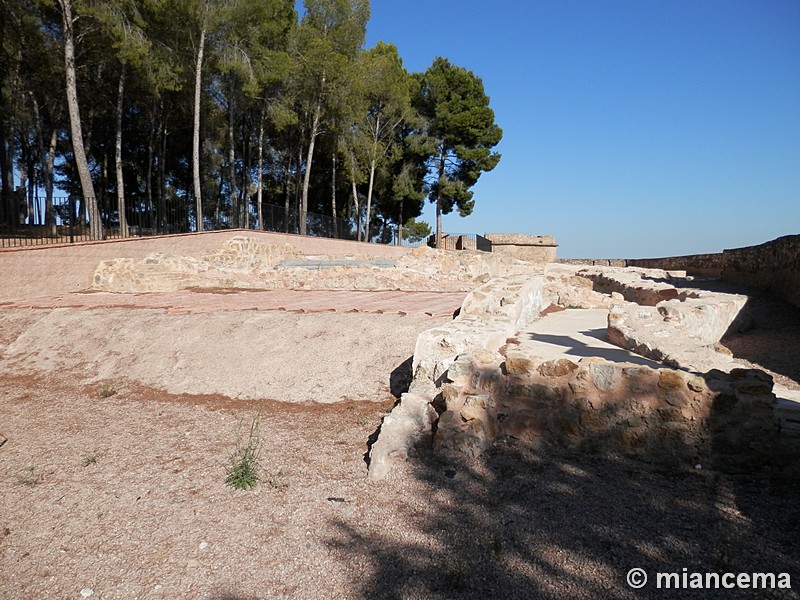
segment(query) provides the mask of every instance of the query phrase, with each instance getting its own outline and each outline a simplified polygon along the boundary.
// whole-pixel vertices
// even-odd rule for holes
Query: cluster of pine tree
[[[333,235],[361,240],[400,239],[406,223],[418,238],[427,233],[424,224],[415,223],[427,198],[436,203],[438,216],[457,209],[463,216],[473,211],[472,187],[482,172],[493,169],[500,157],[493,149],[502,137],[480,78],[440,57],[424,73],[408,73],[394,44],[381,43],[365,49],[365,34],[370,12],[369,0],[305,0],[305,13],[299,18],[292,0],[0,0],[0,166],[2,185],[0,223],[12,228],[27,219],[14,183],[20,180],[28,208],[43,194],[43,225],[55,232],[54,196],[60,192],[76,199],[76,215],[86,215],[92,239],[102,239],[104,223],[126,236],[132,215],[145,215],[155,231],[169,231],[180,213],[185,231],[234,227],[267,228],[264,207],[278,205],[284,210],[283,227],[307,234],[310,213],[332,216]]]

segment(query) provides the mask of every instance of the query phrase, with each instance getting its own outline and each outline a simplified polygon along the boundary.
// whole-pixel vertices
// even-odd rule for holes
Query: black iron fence
[[[53,198],[51,208],[46,207],[44,199],[21,203],[19,213],[13,217],[0,220],[0,248],[84,242],[92,240],[87,203],[73,196]],[[229,209],[207,207],[203,220],[203,230],[210,231],[233,229],[248,229],[349,240],[357,240],[358,234],[356,221],[308,212],[302,215],[296,208],[262,203],[261,215],[252,210],[247,214],[232,215]],[[198,228],[194,207],[188,208],[185,199],[176,197],[153,203],[132,198],[126,203],[124,221],[117,209],[104,209],[104,203],[100,202],[100,216],[103,240],[196,232]],[[491,251],[491,242],[475,234],[444,234],[443,249]],[[370,242],[394,245],[397,241],[397,227],[389,223],[373,220],[370,229]],[[427,240],[412,242],[401,240],[404,246],[435,245],[434,236]]]
[[[92,240],[87,205],[74,197],[57,197],[52,200],[52,210],[21,211],[14,219],[6,219],[0,223],[0,247],[12,247],[83,242]],[[247,215],[239,215],[238,221],[226,212],[212,210],[209,214],[204,215],[203,226],[204,231],[211,231],[240,228],[323,237],[356,240],[357,234],[354,223],[349,220],[308,212],[302,220],[298,211],[282,206],[263,204],[261,216],[263,223],[259,223],[259,215],[254,211]],[[187,210],[185,201],[163,202],[160,206],[150,206],[145,202],[130,202],[126,207],[124,224],[118,211],[100,211],[103,229],[102,240],[194,232],[198,230],[194,210]],[[305,227],[300,226],[304,219]]]

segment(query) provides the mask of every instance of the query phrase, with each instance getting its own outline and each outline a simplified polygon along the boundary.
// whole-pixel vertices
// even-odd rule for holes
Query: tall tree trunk
[[[40,114],[38,102],[35,96],[31,92],[31,98],[35,116],[36,128],[42,163],[43,179],[43,183],[45,190],[45,209],[44,222],[46,231],[46,235],[55,237],[57,233],[56,228],[55,214],[53,209],[54,167],[55,155],[59,130],[56,126],[52,128],[49,145],[45,146],[43,131],[43,124]]]
[[[397,246],[402,246],[403,234],[403,200],[401,198],[400,202],[399,217],[398,223],[397,240]]]
[[[441,212],[442,194],[441,189],[438,190],[436,204],[436,226],[435,243],[437,249],[441,249],[442,245],[442,210]],[[445,169],[445,151],[442,150],[438,172],[439,177],[437,181],[441,181],[444,175]]]
[[[66,89],[73,150],[84,199],[88,206],[90,226],[90,238],[95,241],[103,238],[103,230],[93,184],[84,147],[76,83],[74,37],[72,9],[71,0],[58,0],[62,13],[62,17],[64,40],[64,54],[66,77]]]
[[[365,221],[365,225],[364,229],[365,233],[365,242],[371,242],[370,233],[370,227],[371,221],[370,217],[371,211],[371,204],[374,182],[374,177],[376,169],[376,161],[373,159],[370,165],[370,169],[368,187]]]
[[[243,160],[242,183],[241,191],[242,203],[244,210],[244,229],[250,229],[250,206],[251,202],[250,185],[250,177],[249,166],[251,163],[252,153],[250,141],[251,137],[251,132],[249,126],[245,127],[242,137],[243,139],[243,147],[242,152]]]
[[[202,197],[200,167],[200,119],[202,76],[202,68],[203,64],[206,30],[204,25],[201,31],[196,64],[195,81],[194,112],[193,147],[193,158],[194,192],[196,204],[196,228],[199,233],[204,230],[203,222]]]
[[[148,137],[147,156],[146,179],[145,183],[146,187],[146,191],[148,223],[148,227],[154,226],[153,217],[154,212],[153,191],[153,168],[156,128],[154,123],[151,123]],[[153,108],[153,117],[155,120],[155,108]]]
[[[284,180],[285,190],[284,213],[284,232],[288,234],[289,230],[290,203],[291,201],[291,183],[292,179],[291,175],[292,167],[292,160],[291,155],[288,156],[286,170]]]
[[[376,120],[375,130],[373,136],[373,147],[370,165],[369,181],[367,199],[365,223],[366,241],[370,242],[370,218],[373,190],[374,182],[374,178],[378,160],[377,156],[378,152],[378,145],[380,126],[380,117],[378,116]]]
[[[332,210],[333,222],[332,220],[334,238],[338,238],[337,212],[336,199],[336,180],[337,158],[336,150],[334,149],[332,160]]]
[[[315,108],[309,139],[309,144],[303,188],[302,197],[302,203],[300,213],[300,233],[304,235],[307,233],[307,219],[308,195],[315,142],[318,135],[320,126],[322,109],[322,93],[319,94]],[[326,76],[323,72],[321,83],[321,89],[324,90],[326,83]]]
[[[303,173],[302,169],[303,161],[303,149],[302,144],[298,143],[297,148],[297,162],[295,170],[294,195],[294,202],[293,200],[295,218],[297,219],[297,227],[293,229],[293,233],[299,233],[300,206],[302,190],[302,181]],[[303,138],[302,131],[299,139]]]
[[[168,135],[165,111],[161,105],[160,110],[162,120],[160,128],[160,141],[161,141],[159,153],[159,187],[158,210],[158,227],[159,233],[168,233],[167,226],[168,223],[166,205],[166,189],[167,187],[166,174],[167,137]]]
[[[357,241],[362,241],[362,232],[360,208],[360,204],[358,196],[354,160],[355,160],[353,156],[351,156],[350,169],[351,177],[350,177],[352,192],[354,215],[357,227]]]
[[[49,235],[56,236],[57,232],[55,216],[53,205],[54,185],[54,165],[57,146],[59,128],[53,127],[51,134],[45,165],[45,191],[46,195],[45,202],[45,217],[46,227]]]
[[[235,147],[234,140],[234,109],[232,97],[229,101],[229,123],[228,132],[229,154],[228,158],[230,167],[229,174],[230,196],[231,208],[234,220],[233,224],[235,228],[241,227],[240,210],[240,205],[236,183]]]
[[[307,235],[307,219],[308,195],[315,143],[317,137],[321,115],[321,100],[316,107],[311,130],[310,135],[302,192],[301,204],[299,217],[300,223],[300,235]]]
[[[6,120],[8,113],[6,109],[5,94],[0,93],[0,221],[6,221],[10,227],[14,224],[11,218],[11,198],[10,189],[7,185],[7,165]],[[6,10],[0,10],[0,39],[5,39],[6,19]],[[6,61],[0,61],[0,81],[6,82]],[[11,233],[13,236],[13,227]]]
[[[263,218],[262,200],[263,190],[263,150],[265,115],[265,111],[263,107],[260,116],[258,141],[257,174],[257,192],[256,196],[257,210],[257,217],[258,221],[257,228],[261,230],[265,230]]]
[[[42,175],[45,181],[41,182],[46,188],[48,178],[47,165],[49,161],[48,148],[44,143],[43,127],[37,99],[31,92],[30,97],[34,115],[34,125],[39,152],[40,159],[42,162]],[[39,221],[42,223],[47,220],[47,209],[45,209],[45,219]],[[38,200],[36,203],[38,214]],[[49,229],[47,229],[48,235],[50,234]]]
[[[6,124],[4,118],[0,118],[0,197],[2,200],[2,205],[0,208],[0,214],[3,214],[6,222],[9,228],[9,233],[13,236],[16,231],[13,206],[13,194],[11,186],[9,186],[7,174],[9,170],[8,165],[9,165],[7,149],[6,134]]]
[[[116,182],[116,188],[120,229],[120,235],[124,238],[129,237],[129,230],[127,221],[122,162],[122,119],[124,107],[123,101],[124,97],[124,90],[126,75],[126,64],[123,63],[120,71],[120,75],[118,85],[118,93],[116,111],[116,129],[115,152]]]

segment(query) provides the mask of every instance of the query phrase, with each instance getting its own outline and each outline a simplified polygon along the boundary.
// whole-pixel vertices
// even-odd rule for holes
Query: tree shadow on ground
[[[523,339],[547,344],[564,349],[564,353],[573,358],[576,363],[580,358],[593,357],[599,357],[616,363],[628,363],[649,366],[655,368],[664,367],[657,362],[619,347],[600,347],[592,346],[581,340],[579,336],[585,336],[608,342],[607,335],[607,329],[590,329],[580,331],[573,335],[561,335],[534,333],[525,333]]]
[[[795,589],[800,585],[799,514],[800,490],[795,482],[774,477],[767,471],[739,478],[690,467],[659,468],[637,461],[559,450],[538,451],[530,444],[509,438],[499,443],[479,460],[450,460],[426,447],[382,484],[385,494],[396,494],[397,478],[411,478],[416,497],[397,496],[396,511],[381,530],[370,530],[355,520],[336,520],[339,535],[327,542],[337,554],[347,556],[355,563],[370,563],[369,576],[353,582],[359,598],[393,599],[422,598],[734,598],[798,598],[794,592],[762,590],[655,589],[656,572],[773,573],[789,573]],[[630,589],[625,578],[632,568],[644,568],[651,582],[641,590]]]

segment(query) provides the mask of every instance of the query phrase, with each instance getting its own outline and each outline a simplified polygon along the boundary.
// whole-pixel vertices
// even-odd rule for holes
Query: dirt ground
[[[455,464],[434,456],[426,449],[379,485],[367,484],[364,457],[367,441],[392,403],[356,402],[329,405],[239,401],[217,396],[171,395],[140,387],[122,387],[109,396],[98,386],[74,386],[60,378],[0,378],[0,423],[8,440],[0,450],[0,597],[9,599],[80,598],[82,593],[105,599],[156,598],[204,598],[223,600],[266,598],[662,598],[678,596],[648,587],[636,594],[625,585],[625,573],[637,566],[649,572],[789,572],[795,591],[800,580],[800,507],[797,484],[769,472],[740,478],[699,470],[658,471],[644,464],[553,452],[543,456],[513,444],[502,446],[479,463]],[[225,485],[226,465],[242,423],[246,426],[259,410],[264,481],[251,491],[235,491]],[[680,592],[685,598],[798,597],[796,592],[715,593],[697,590]]]
[[[723,474],[700,468],[655,468],[644,463],[557,451],[537,452],[520,442],[501,443],[480,461],[460,463],[433,454],[427,444],[383,483],[368,484],[365,457],[369,441],[392,404],[390,373],[412,354],[415,332],[447,318],[408,311],[398,314],[332,312],[321,315],[249,312],[169,314],[159,309],[141,309],[139,320],[130,320],[132,308],[32,309],[4,307],[0,329],[0,421],[0,471],[0,599],[76,598],[249,600],[259,598],[344,599],[511,598],[800,598],[800,486],[790,470],[774,468],[748,475]],[[793,590],[658,590],[652,582],[657,572],[683,573],[788,573]],[[259,414],[262,482],[249,492],[225,486],[226,470],[237,439]],[[266,370],[253,366],[273,352],[292,357],[293,369],[274,379],[286,382],[275,392],[260,396]],[[625,575],[636,566],[647,571],[652,581],[640,591],[629,588]],[[205,353],[182,363],[186,370],[180,378],[175,345]],[[248,338],[232,328],[244,318],[264,323]],[[318,317],[337,324],[330,332],[313,325]],[[226,351],[227,344],[248,349],[247,357]],[[203,393],[233,385],[238,394]],[[358,381],[369,373],[381,373],[377,380]],[[348,361],[359,366],[353,371],[341,367]],[[91,336],[77,322],[91,323]],[[216,360],[226,368],[204,368]],[[206,382],[192,389],[191,380]]]

